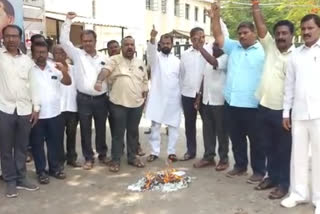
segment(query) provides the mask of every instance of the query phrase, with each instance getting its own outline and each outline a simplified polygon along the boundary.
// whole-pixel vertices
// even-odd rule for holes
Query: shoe
[[[11,198],[15,198],[19,195],[18,194],[16,186],[16,183],[14,182],[9,182],[8,184],[7,182],[6,193],[6,197]]]
[[[83,169],[87,170],[91,170],[93,167],[93,161],[89,160],[87,161],[85,161],[82,167],[83,167]]]
[[[178,160],[177,156],[175,154],[171,154],[169,155],[168,156],[168,160],[170,160],[172,162],[177,162]]]
[[[264,176],[256,173],[255,172],[252,176],[251,175],[247,181],[247,183],[251,184],[255,184],[259,183],[263,180]]]
[[[50,180],[47,174],[48,173],[42,172],[38,174],[38,182],[41,184],[45,184],[43,185],[48,184],[50,183]]]
[[[217,170],[215,171],[222,171],[226,170],[229,166],[229,162],[227,161],[219,161],[219,162],[215,169]]]
[[[283,188],[279,186],[280,187],[277,187],[272,191],[270,193],[268,197],[268,198],[272,200],[279,199],[283,198],[288,192],[288,190]]]
[[[66,178],[66,174],[62,171],[57,171],[55,172],[49,172],[49,175],[56,178],[57,179],[62,180]]]
[[[139,156],[144,156],[146,154],[141,147],[142,146],[138,146],[136,154]]]
[[[259,191],[262,190],[266,190],[272,188],[276,186],[272,180],[270,180],[272,179],[268,177],[266,178],[259,183],[254,189]]]
[[[288,208],[292,208],[298,205],[299,204],[307,203],[307,201],[305,200],[300,200],[295,197],[291,195],[290,196],[283,200],[282,200],[280,204],[281,204],[281,206]]]
[[[192,167],[197,168],[211,167],[215,167],[216,165],[216,163],[214,159],[209,161],[210,160],[204,160],[202,159],[200,160],[192,165],[194,166]]]
[[[75,161],[67,161],[67,165],[68,165],[74,168],[78,168],[82,166],[81,165],[79,162]]]
[[[243,169],[235,168],[233,169],[228,172],[227,172],[226,176],[228,177],[232,177],[231,178],[236,176],[240,176],[247,175],[247,169]]]
[[[17,184],[16,188],[19,190],[35,191],[39,189],[39,187],[33,184],[26,180],[24,180],[20,182],[17,182]]]

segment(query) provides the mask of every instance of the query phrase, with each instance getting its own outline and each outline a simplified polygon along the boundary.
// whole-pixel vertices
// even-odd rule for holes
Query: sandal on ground
[[[50,180],[47,174],[45,173],[40,173],[38,176],[38,182],[41,184],[49,184],[50,182]]]
[[[147,162],[152,162],[156,160],[157,158],[158,160],[158,156],[150,154],[147,158]]]
[[[174,154],[170,154],[169,156],[168,154],[168,158],[171,162],[175,162],[179,160],[178,159],[176,155]]]
[[[220,161],[216,167],[216,171],[223,171],[227,169],[229,167],[229,163],[227,162],[222,162]]]
[[[181,159],[181,161],[185,161],[190,160],[195,158],[195,156],[191,156],[189,153],[185,153],[183,159]]]
[[[56,178],[57,179],[58,179],[62,180],[66,178],[66,174],[62,171],[58,171],[50,173],[49,174],[49,175]]]
[[[82,167],[83,167],[83,169],[87,170],[91,170],[93,167],[93,162],[91,161],[85,161],[85,162]]]
[[[109,171],[111,172],[115,172],[113,173],[119,172],[120,168],[120,164],[119,163],[111,162],[109,165]]]
[[[128,163],[128,164],[138,168],[144,168],[145,167],[144,163],[139,159],[137,158],[133,161]]]
[[[194,169],[195,168],[198,168],[211,167],[209,166],[214,167],[216,164],[214,160],[210,161],[206,160],[201,160],[193,164]]]

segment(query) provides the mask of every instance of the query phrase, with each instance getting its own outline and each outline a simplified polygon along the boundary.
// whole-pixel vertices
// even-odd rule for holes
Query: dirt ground
[[[258,192],[253,190],[254,186],[246,183],[247,176],[235,178],[229,178],[225,176],[225,172],[216,172],[213,168],[195,169],[191,166],[196,160],[174,163],[173,167],[186,171],[188,175],[192,176],[193,180],[189,188],[176,192],[169,193],[149,192],[136,193],[127,191],[127,185],[134,183],[147,172],[166,168],[166,136],[163,128],[162,141],[162,153],[159,159],[142,169],[137,169],[127,165],[125,155],[122,159],[120,172],[116,174],[109,172],[105,166],[96,164],[94,170],[88,171],[66,167],[67,179],[62,181],[51,178],[49,185],[41,185],[39,191],[33,192],[19,191],[19,197],[15,199],[8,199],[3,195],[5,187],[4,183],[0,180],[0,214],[101,214],[183,214],[297,214],[312,214],[314,209],[310,204],[298,206],[297,208],[287,209],[280,207],[278,200],[272,201],[267,198],[268,192]],[[140,140],[144,150],[149,151],[148,136],[143,133],[149,127],[149,122],[142,120],[140,131]],[[198,120],[198,131],[197,135],[198,145],[198,151],[197,158],[201,158],[203,151],[202,131],[200,120]],[[182,126],[177,151],[178,156],[182,156],[185,151],[185,143],[184,130]],[[32,182],[37,182],[32,162],[28,167],[28,176]],[[80,140],[78,135],[77,150],[81,157]],[[108,131],[108,145],[110,149],[110,135]],[[232,163],[232,155],[230,151],[229,155]]]

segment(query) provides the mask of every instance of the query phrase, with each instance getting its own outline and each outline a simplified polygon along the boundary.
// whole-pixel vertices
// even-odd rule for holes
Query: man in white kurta
[[[292,124],[292,142],[291,165],[291,173],[290,177],[291,183],[289,197],[280,202],[282,206],[289,208],[296,206],[297,204],[306,202],[310,200],[309,181],[308,175],[309,173],[309,148],[311,148],[312,154],[312,173],[312,201],[316,209],[315,214],[320,214],[320,147],[320,98],[319,94],[320,88],[319,81],[320,83],[320,39],[320,17],[314,14],[309,14],[304,17],[301,22],[301,31],[305,43],[294,51],[288,60],[283,107],[283,125],[285,129],[290,130],[291,126],[290,117],[290,110],[292,110],[291,116]]]
[[[181,104],[181,96],[179,84],[179,67],[180,63],[179,59],[170,53],[173,45],[173,40],[171,36],[167,34],[161,36],[160,43],[161,51],[157,52],[157,46],[155,42],[155,38],[158,33],[153,29],[151,33],[151,39],[147,49],[148,58],[151,66],[151,88],[147,102],[146,111],[146,118],[152,121],[151,133],[149,139],[152,149],[151,155],[146,159],[150,162],[158,158],[160,151],[160,140],[161,142],[160,132],[161,124],[167,125],[169,130],[168,137],[168,149],[167,147],[168,158],[173,161],[177,160],[175,153],[175,149],[179,134],[179,128],[181,117],[181,113],[182,109]]]

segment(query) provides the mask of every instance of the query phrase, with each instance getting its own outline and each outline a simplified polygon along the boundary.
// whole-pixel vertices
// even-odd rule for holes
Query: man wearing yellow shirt
[[[110,116],[113,122],[112,145],[112,161],[109,170],[112,172],[118,172],[120,165],[120,159],[124,142],[125,131],[127,132],[126,137],[128,163],[136,167],[141,168],[145,165],[136,157],[136,153],[138,140],[138,130],[144,104],[148,89],[148,81],[147,72],[143,62],[135,57],[135,41],[131,36],[127,36],[122,41],[122,53],[111,57],[109,62],[99,75],[94,88],[99,91],[102,87],[102,83],[107,77],[111,87],[110,94]]]
[[[283,20],[276,23],[273,28],[275,39],[269,33],[265,24],[264,19],[260,10],[258,0],[252,0],[252,7],[253,17],[256,25],[259,38],[265,52],[265,61],[263,74],[260,85],[256,93],[256,95],[260,102],[258,114],[258,119],[261,126],[261,135],[262,143],[261,148],[266,152],[268,176],[254,189],[259,190],[263,190],[275,187],[269,194],[269,199],[278,199],[283,197],[287,194],[289,186],[291,143],[291,133],[282,127],[283,96],[284,92],[284,82],[286,74],[286,66],[288,57],[295,48],[292,42],[294,31],[294,26],[289,20]]]

